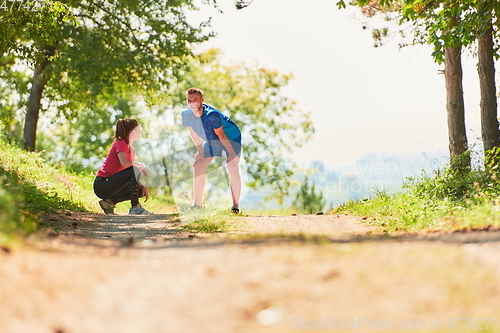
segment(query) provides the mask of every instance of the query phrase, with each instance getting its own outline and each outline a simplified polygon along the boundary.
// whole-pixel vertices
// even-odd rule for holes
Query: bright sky
[[[406,155],[423,153],[444,156],[448,154],[444,77],[437,72],[444,67],[434,63],[428,46],[416,46],[400,50],[395,43],[374,49],[370,30],[362,30],[362,23],[351,16],[356,9],[340,10],[335,7],[336,0],[254,0],[250,6],[242,10],[235,10],[231,0],[220,0],[219,4],[223,10],[223,15],[213,10],[212,27],[218,35],[206,46],[222,48],[226,60],[250,63],[257,61],[261,66],[295,74],[295,78],[283,93],[299,102],[301,108],[312,112],[312,117],[316,130],[314,137],[305,147],[295,150],[293,157],[297,162],[307,162],[314,159],[334,161],[338,163],[352,163],[369,153]],[[466,100],[467,123],[471,136],[480,136],[478,86],[474,59],[464,59],[464,80]]]

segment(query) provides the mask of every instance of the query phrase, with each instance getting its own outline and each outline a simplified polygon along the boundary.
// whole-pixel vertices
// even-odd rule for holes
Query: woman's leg
[[[102,199],[110,199],[115,204],[119,202],[130,200],[132,205],[135,206],[139,203],[138,198],[139,198],[140,188],[136,176],[136,172],[139,178],[140,173],[136,168],[132,167],[125,169],[108,178],[97,177],[94,183],[94,191],[97,196]]]

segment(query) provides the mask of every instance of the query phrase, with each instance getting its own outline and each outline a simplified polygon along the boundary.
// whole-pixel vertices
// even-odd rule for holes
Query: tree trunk
[[[463,82],[462,84],[463,75],[461,61],[461,45],[454,47],[447,47],[445,50],[445,77],[447,106],[449,141],[449,149],[452,168],[457,170],[464,171],[470,167],[470,157],[464,153],[468,151],[468,146],[465,123],[465,111],[463,93]]]
[[[44,74],[44,71],[51,63],[48,57],[55,55],[55,47],[46,46],[42,51],[47,58],[39,64],[36,68],[33,75],[32,85],[28,102],[24,130],[24,149],[28,151],[35,151],[37,126],[44,87],[48,81],[48,76]]]
[[[497,101],[495,79],[494,52],[493,33],[492,25],[490,21],[488,30],[482,36],[478,37],[478,71],[480,86],[480,92],[481,98],[480,103],[481,125],[481,132],[485,155],[486,158],[488,151],[495,147],[500,147],[500,136],[499,123],[497,117]]]

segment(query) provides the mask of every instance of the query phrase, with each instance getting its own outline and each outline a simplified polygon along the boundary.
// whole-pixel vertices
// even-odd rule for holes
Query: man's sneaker
[[[188,210],[190,212],[198,211],[203,209],[205,207],[196,204],[194,203],[192,204],[191,204]]]
[[[100,200],[99,203],[100,206],[103,210],[105,214],[107,214],[114,215],[115,213],[114,211],[115,205],[113,205],[104,200]]]
[[[233,205],[231,208],[231,213],[235,214],[239,214],[240,212],[239,207],[237,205]]]
[[[128,215],[146,215],[153,214],[153,213],[148,211],[141,206],[139,205],[133,208],[130,208]]]

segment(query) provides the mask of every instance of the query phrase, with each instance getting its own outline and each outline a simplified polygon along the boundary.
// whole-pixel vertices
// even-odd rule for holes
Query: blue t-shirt
[[[203,103],[203,115],[198,119],[188,107],[182,111],[182,122],[184,126],[191,127],[197,135],[211,145],[215,144],[218,145],[219,139],[214,130],[219,128],[222,126],[228,139],[233,141],[241,137],[241,132],[239,128],[231,119],[208,104]]]

